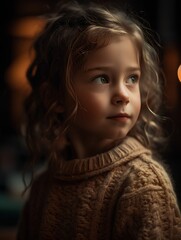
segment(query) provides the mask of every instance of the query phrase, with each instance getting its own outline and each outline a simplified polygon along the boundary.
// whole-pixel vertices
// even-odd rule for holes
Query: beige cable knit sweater
[[[177,240],[181,239],[181,215],[178,207],[176,197],[171,182],[165,170],[159,163],[152,159],[151,153],[146,149],[136,140],[132,138],[127,138],[121,145],[105,153],[85,159],[77,159],[68,161],[62,160],[57,164],[51,164],[48,170],[41,175],[34,183],[31,190],[31,194],[22,214],[17,239],[30,240],[110,240]]]

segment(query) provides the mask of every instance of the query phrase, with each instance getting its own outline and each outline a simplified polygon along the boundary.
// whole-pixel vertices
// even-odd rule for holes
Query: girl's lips
[[[112,115],[114,116],[109,116],[108,119],[112,119],[123,118],[131,118],[129,117],[131,116],[126,113],[119,113],[121,114]]]
[[[117,121],[118,122],[125,123],[131,118],[130,115],[129,115],[125,113],[120,113],[122,114],[119,114],[108,117],[109,120]]]

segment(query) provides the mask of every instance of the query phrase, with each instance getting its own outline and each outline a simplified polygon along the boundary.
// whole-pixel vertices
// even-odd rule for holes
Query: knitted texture
[[[19,240],[51,240],[123,240],[177,240],[181,239],[181,216],[176,197],[169,177],[164,167],[152,158],[151,152],[145,148],[136,140],[132,138],[126,138],[122,144],[105,153],[84,159],[76,159],[68,161],[62,159],[57,163],[51,163],[46,171],[38,177],[32,186],[30,196],[25,206],[20,220],[17,238]]]

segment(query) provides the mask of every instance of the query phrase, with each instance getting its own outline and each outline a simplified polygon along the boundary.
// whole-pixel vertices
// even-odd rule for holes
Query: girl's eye
[[[95,78],[94,79],[93,81],[98,84],[108,84],[109,82],[109,80],[107,76],[99,76]]]
[[[138,82],[139,78],[139,76],[137,75],[132,75],[126,80],[126,84],[130,85],[135,84]]]

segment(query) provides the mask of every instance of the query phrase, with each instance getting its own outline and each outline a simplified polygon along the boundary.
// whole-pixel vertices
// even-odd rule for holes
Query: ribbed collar
[[[68,161],[62,159],[57,163],[52,163],[50,167],[55,174],[54,176],[61,179],[68,180],[82,179],[90,177],[110,170],[114,168],[119,165],[124,164],[129,161],[130,161],[134,158],[143,153],[150,152],[149,150],[144,147],[135,139],[131,137],[128,137],[124,139],[124,140],[121,144],[108,151],[88,158],[80,159],[75,159]]]

